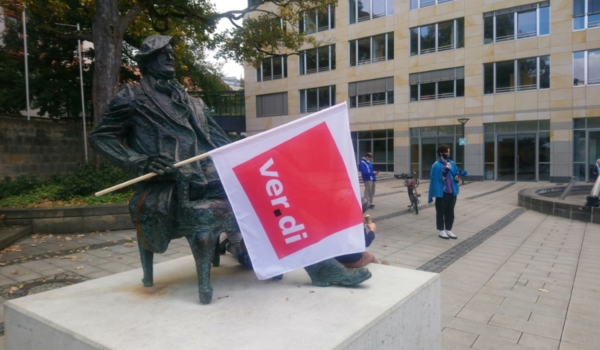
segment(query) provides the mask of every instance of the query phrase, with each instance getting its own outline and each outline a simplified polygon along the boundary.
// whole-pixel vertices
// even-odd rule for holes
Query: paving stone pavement
[[[418,189],[422,196],[419,214],[406,210],[409,202],[406,190],[399,179],[378,183],[374,203],[376,207],[369,212],[377,225],[377,237],[369,249],[377,258],[390,265],[413,269],[425,266],[432,261],[443,261],[442,276],[442,349],[556,349],[561,350],[600,349],[600,334],[596,330],[600,325],[600,243],[600,226],[546,215],[517,208],[517,192],[525,188],[553,186],[547,183],[474,182],[463,185],[456,206],[456,216],[453,232],[458,235],[458,240],[441,240],[435,228],[435,209],[427,203],[428,181],[423,181]],[[55,287],[82,280],[98,278],[141,267],[134,230],[66,235],[33,235],[17,242],[12,248],[0,253],[0,289],[7,298],[16,297],[24,289],[34,292],[45,290],[40,281],[54,282]],[[165,254],[155,256],[155,264],[192,254],[186,239],[173,240]],[[0,307],[0,333],[3,333],[4,310]],[[0,350],[4,349],[4,337],[0,337]],[[0,295],[0,304],[7,300]]]

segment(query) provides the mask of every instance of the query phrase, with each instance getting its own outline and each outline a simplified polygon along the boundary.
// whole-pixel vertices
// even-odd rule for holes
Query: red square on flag
[[[316,243],[333,234],[362,223],[362,212],[353,190],[348,173],[340,153],[326,123],[322,123],[255,157],[233,168],[234,173],[244,190],[264,229],[277,256],[281,259]]]

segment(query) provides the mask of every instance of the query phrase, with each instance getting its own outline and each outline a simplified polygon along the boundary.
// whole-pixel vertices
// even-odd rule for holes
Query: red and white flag
[[[210,152],[238,222],[256,274],[259,279],[265,279],[336,256],[365,251],[365,245],[358,176],[350,134],[346,102],[327,109]]]

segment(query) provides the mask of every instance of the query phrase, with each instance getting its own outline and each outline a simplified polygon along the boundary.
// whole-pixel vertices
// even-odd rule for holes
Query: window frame
[[[298,75],[305,75],[323,72],[330,71],[335,69],[335,44],[323,46],[301,51],[298,55]],[[320,59],[319,54],[319,50],[325,47],[329,48],[328,52],[329,52],[328,62],[329,64],[328,69],[324,69],[319,66]],[[316,67],[315,71],[308,72],[307,65],[307,56],[308,52],[314,50],[315,55]]]
[[[600,18],[597,22],[593,22],[598,24],[593,26],[589,27],[589,17],[592,16],[596,15],[600,17],[600,12],[596,12],[591,14],[592,15],[588,14],[589,8],[589,1],[591,0],[583,0],[584,2],[584,14],[581,16],[575,16],[574,13],[575,12],[573,9],[573,13],[572,26],[573,31],[578,31],[596,28],[600,27]],[[583,26],[580,28],[576,28],[576,22],[578,18],[583,18]],[[574,0],[573,4],[573,8],[575,5],[575,0]]]
[[[307,11],[303,11],[299,13],[298,30],[299,33],[304,33],[309,35],[328,30],[335,29],[335,6],[327,5],[327,11],[326,9],[328,21],[327,27],[319,27],[319,16],[320,12],[313,8]],[[309,31],[307,27],[307,22],[305,18],[310,11],[315,11],[315,16],[314,20],[315,26],[314,31]],[[322,30],[321,28],[326,28]]]
[[[423,8],[434,6],[454,1],[455,0],[428,0],[427,4],[425,6],[421,6],[422,2],[426,0],[410,0],[410,10],[417,10]],[[416,4],[415,8],[413,6]]]
[[[547,57],[550,63],[550,55],[545,55],[541,56],[527,57],[512,60],[484,63],[484,73],[487,66],[493,65],[493,92],[485,92],[486,81],[485,72],[483,75],[483,79],[484,95],[490,95],[494,94],[512,92],[512,93],[524,91],[541,90],[550,89],[550,79],[548,79],[548,87],[541,87],[542,81],[541,82],[542,75],[540,72],[540,63],[542,58]],[[536,88],[524,88],[519,85],[519,61],[530,59],[536,58]],[[511,62],[513,63],[513,84],[511,87],[498,91],[497,84],[497,64]]]
[[[551,34],[551,24],[550,26],[551,18],[551,12],[548,8],[548,34],[540,34],[541,25],[540,24],[541,8],[550,7],[549,1],[535,3],[536,19],[536,30],[535,35],[531,35],[519,37],[519,13],[523,13],[534,10],[531,8],[522,8],[533,4],[520,6],[483,13],[483,26],[484,30],[483,37],[483,41],[484,45],[516,40],[522,40],[536,37],[547,36]],[[497,40],[497,16],[504,15],[513,14],[513,31],[512,38],[508,38],[501,40]],[[491,42],[486,42],[485,27],[486,18],[492,17],[492,37]]]
[[[600,80],[596,83],[589,83],[589,52],[596,52],[600,53],[600,49],[594,49],[590,50],[585,50],[577,51],[573,52],[572,61],[573,62],[572,67],[573,87],[584,87],[589,86],[600,85]],[[575,59],[574,55],[578,53],[584,53],[584,58],[583,56],[584,61],[583,68],[584,68],[583,73],[584,79],[582,84],[574,85],[575,75]]]
[[[336,85],[328,85],[330,86],[325,86],[313,88],[299,90],[299,114],[303,114],[312,113],[331,107],[335,105],[336,95]],[[320,105],[320,99],[319,95],[320,89],[329,89],[329,105],[322,108]],[[317,106],[315,110],[308,110],[308,90],[313,90],[314,88],[316,91],[316,106]],[[304,93],[304,98],[302,96]]]
[[[282,55],[280,56],[275,56],[269,57],[265,59],[261,62],[260,67],[255,69],[255,82],[263,82],[275,80],[283,79],[288,77],[287,70],[287,55]],[[280,78],[274,78],[274,60],[272,60],[276,58],[281,58],[282,73]],[[265,60],[270,60],[271,79],[264,80],[265,64]]]
[[[390,41],[393,47],[394,39],[394,31],[385,33],[373,36],[354,39],[349,41],[348,50],[348,61],[349,67],[361,66],[361,65],[377,63],[378,62],[390,61],[394,59],[394,48],[389,48]],[[373,38],[379,37],[384,36],[385,46],[385,54],[384,52],[385,59],[381,60],[378,60],[373,57]],[[358,41],[368,39],[369,39],[369,56],[368,63],[365,59],[360,64],[359,55],[359,48]],[[352,64],[352,50],[353,44],[354,42],[355,54],[355,64]],[[389,40],[391,34],[391,41]]]
[[[356,108],[369,107],[381,105],[387,105],[394,104],[394,77],[384,77],[382,78],[374,79],[352,82],[348,83],[348,87],[349,108]],[[355,96],[350,96],[351,91],[352,89],[350,88],[351,84],[356,84],[365,83],[371,81],[377,81],[380,80],[385,80],[385,91],[359,95],[357,92]],[[378,94],[384,94],[384,100],[380,99],[376,101],[385,101],[382,103],[374,103],[373,95],[377,95]],[[368,96],[368,104],[365,104],[365,102],[360,103],[359,100],[362,97],[365,101]],[[392,84],[387,84],[390,82]],[[391,85],[391,90],[389,89]]]
[[[451,98],[464,97],[464,82],[465,76],[464,71],[464,67],[455,67],[451,68],[429,71],[409,74],[409,102],[415,102],[437,100]],[[454,79],[450,80],[445,80],[429,81],[425,83],[420,82],[420,75],[429,73],[446,71],[453,70]],[[440,83],[443,83],[453,81],[453,89],[452,96],[448,95],[448,93],[440,94]],[[430,84],[434,84],[434,95],[426,95],[428,98],[422,98],[422,85],[428,85]],[[416,76],[417,84],[411,84],[411,77],[413,77]],[[457,87],[462,86],[462,95],[458,95]],[[413,99],[413,91],[416,86],[416,99]],[[463,81],[462,85],[458,84],[461,79]],[[457,77],[462,75],[462,79]],[[460,75],[459,72],[462,72]]]
[[[358,6],[358,2],[361,0],[348,0],[348,11],[349,9],[348,17],[350,25],[368,21],[375,19],[382,18],[393,15],[394,13],[394,2],[387,0],[365,0],[369,2],[369,19],[362,19],[359,17]],[[380,1],[384,3],[385,15],[376,17],[373,16],[373,1]],[[352,9],[351,1],[354,1],[354,9],[355,17],[353,22]],[[392,5],[390,10],[390,4]]]
[[[409,52],[410,56],[418,56],[427,54],[440,52],[454,50],[461,48],[464,48],[464,37],[460,41],[459,34],[461,33],[464,35],[464,17],[460,17],[451,20],[438,22],[432,24],[422,25],[423,26],[409,28]],[[453,48],[442,50],[440,51],[439,46],[439,25],[449,22],[453,22],[453,33],[454,41]],[[435,24],[435,46],[433,51],[421,53],[421,28],[430,26]],[[412,31],[417,28],[417,44],[416,53],[413,53],[412,40]],[[462,23],[463,27],[461,32],[459,29],[459,22],[462,18]]]

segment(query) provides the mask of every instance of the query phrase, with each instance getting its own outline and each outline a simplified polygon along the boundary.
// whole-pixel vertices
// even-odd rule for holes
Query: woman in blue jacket
[[[459,190],[458,183],[459,179],[457,166],[450,158],[450,147],[444,144],[439,146],[437,150],[439,158],[433,165],[431,171],[429,193],[428,203],[432,203],[435,197],[436,219],[436,224],[437,228],[440,232],[439,237],[445,239],[455,239],[458,237],[451,231],[454,220],[454,208]]]

